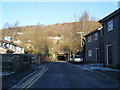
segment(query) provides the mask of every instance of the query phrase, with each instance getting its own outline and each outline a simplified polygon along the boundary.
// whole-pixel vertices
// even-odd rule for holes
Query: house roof
[[[8,43],[18,47],[23,48],[23,47],[12,42],[10,42],[6,40],[0,40],[0,42]]]
[[[102,19],[98,21],[101,23],[102,23],[111,18],[120,13],[120,8],[116,10]]]
[[[97,29],[83,36],[85,37],[85,38],[94,34],[95,34],[95,33],[100,31],[100,29]]]
[[[0,50],[6,51],[8,50],[2,47],[0,47]]]

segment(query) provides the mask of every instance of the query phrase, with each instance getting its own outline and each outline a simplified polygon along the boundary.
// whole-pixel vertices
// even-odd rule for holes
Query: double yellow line
[[[26,84],[21,88],[26,88],[26,89],[31,87],[43,74],[48,70],[48,68],[44,68],[43,70],[38,73],[39,74],[34,75],[34,78],[33,78]]]

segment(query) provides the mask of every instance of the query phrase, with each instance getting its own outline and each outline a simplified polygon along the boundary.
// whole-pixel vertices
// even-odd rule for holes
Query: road
[[[50,63],[44,64],[42,68],[43,69],[38,70],[32,75],[31,76],[29,80],[25,80],[27,81],[23,83],[25,84],[19,85],[21,89],[22,88],[118,88],[119,86],[117,81],[113,81],[109,78],[107,78],[107,76],[103,74],[97,73],[96,72],[85,69],[83,69],[79,64],[79,68],[77,65],[72,64],[68,62],[52,62]]]

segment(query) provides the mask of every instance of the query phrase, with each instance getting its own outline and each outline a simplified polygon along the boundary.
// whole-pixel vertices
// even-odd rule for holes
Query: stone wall
[[[5,71],[17,71],[26,69],[30,67],[31,65],[31,55],[25,54],[3,54],[1,55],[2,59],[1,62],[2,60],[2,70]]]

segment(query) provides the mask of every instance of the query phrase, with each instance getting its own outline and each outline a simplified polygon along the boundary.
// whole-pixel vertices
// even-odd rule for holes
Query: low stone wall
[[[33,54],[32,57],[32,63],[35,64],[40,64],[45,62],[46,61],[46,57],[44,56],[44,60],[42,60],[41,56],[43,56],[43,55],[37,54]]]
[[[5,71],[16,71],[23,70],[30,67],[31,65],[31,55],[25,54],[3,54],[1,55],[2,59],[2,70]]]
[[[41,55],[35,54],[33,55],[32,56],[32,63],[35,64],[40,64],[41,63],[40,56]]]

